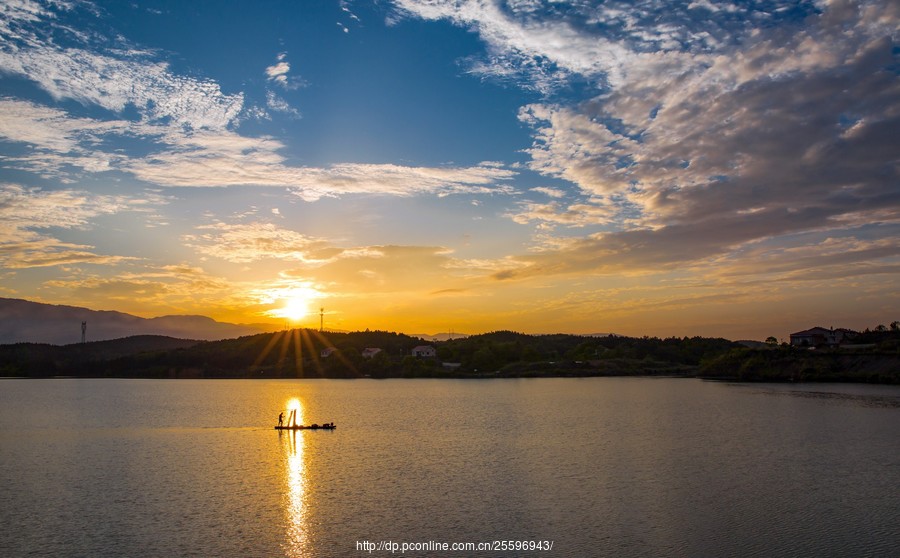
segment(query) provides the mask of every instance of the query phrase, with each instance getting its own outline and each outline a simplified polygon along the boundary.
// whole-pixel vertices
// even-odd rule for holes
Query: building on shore
[[[790,334],[790,342],[791,346],[800,347],[823,347],[821,346],[834,347],[839,346],[848,342],[857,335],[857,332],[843,328],[833,328],[815,327],[810,329]]]
[[[420,358],[435,358],[437,354],[436,350],[433,346],[429,345],[420,345],[412,349],[411,354],[413,357]]]

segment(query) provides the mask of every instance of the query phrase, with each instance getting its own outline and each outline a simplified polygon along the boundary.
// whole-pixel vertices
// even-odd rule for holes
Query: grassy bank
[[[779,348],[775,349],[734,349],[701,364],[697,377],[716,379],[730,379],[740,381],[846,382],[900,384],[900,353],[868,352],[857,352],[837,350],[815,350]]]

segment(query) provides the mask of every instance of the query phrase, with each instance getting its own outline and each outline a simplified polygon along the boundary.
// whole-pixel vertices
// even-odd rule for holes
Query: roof
[[[790,334],[792,336],[822,335],[827,334],[832,332],[832,330],[821,327],[815,327],[810,329]]]
[[[845,334],[856,334],[856,331],[845,328],[826,328],[818,326],[807,330],[789,334],[792,336],[824,335],[839,332]]]

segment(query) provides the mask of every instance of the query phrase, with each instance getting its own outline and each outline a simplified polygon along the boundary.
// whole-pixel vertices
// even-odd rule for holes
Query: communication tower
[[[87,323],[86,321],[82,321],[81,326],[81,342],[82,344],[86,343],[86,337]]]

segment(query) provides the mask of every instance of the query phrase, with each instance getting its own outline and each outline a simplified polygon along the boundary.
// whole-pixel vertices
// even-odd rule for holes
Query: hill
[[[441,342],[455,339],[459,339],[469,337],[469,334],[461,333],[451,333],[446,333],[426,334],[416,333],[410,334],[410,336],[431,342]]]
[[[61,345],[75,343],[81,340],[81,323],[87,321],[87,339],[95,341],[115,339],[140,335],[150,335],[203,340],[218,340],[274,330],[275,326],[255,324],[241,325],[218,322],[210,318],[201,316],[165,316],[147,319],[116,311],[97,311],[79,307],[45,304],[18,299],[0,298],[0,344],[28,342]]]
[[[742,381],[836,381],[900,383],[900,332],[891,332],[862,347],[814,350],[794,348],[788,346],[753,349],[721,338],[636,338],[613,335],[598,337],[563,334],[530,335],[509,331],[499,331],[446,341],[429,343],[420,338],[386,331],[336,332],[296,329],[216,341],[197,341],[151,336],[133,337],[109,341],[61,346],[27,343],[0,345],[0,376],[19,377],[224,378],[388,378],[392,377],[475,378],[619,376],[673,376]],[[428,343],[435,349],[428,357],[413,356],[413,348]]]
[[[77,351],[81,356],[96,360],[110,360],[126,356],[147,352],[164,352],[191,347],[203,342],[198,340],[173,338],[174,337],[151,335],[139,335],[118,339],[66,345],[60,348],[60,352]]]
[[[721,354],[734,347],[734,343],[719,339],[640,339],[612,336],[602,338],[562,334],[537,336],[502,331],[433,343],[437,357],[419,358],[412,356],[412,349],[426,342],[421,338],[385,331],[341,333],[298,329],[217,341],[192,341],[131,338],[99,343],[76,344],[62,347],[34,344],[0,345],[0,376],[59,376],[180,378],[184,377],[247,378],[458,377],[592,376],[601,375],[693,375],[701,360]],[[380,349],[373,356],[370,347]]]
[[[108,362],[144,353],[159,354],[195,346],[202,341],[179,339],[161,336],[135,336],[120,339],[62,346],[42,343],[20,343],[0,345],[0,376],[11,377],[40,377],[61,375],[84,376],[106,375],[98,372],[107,366]]]

